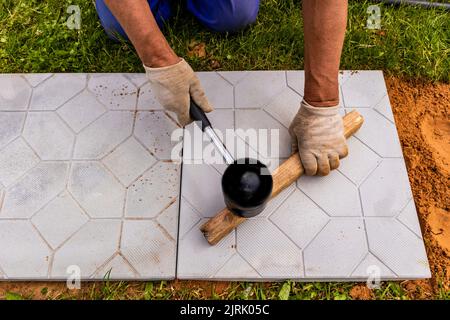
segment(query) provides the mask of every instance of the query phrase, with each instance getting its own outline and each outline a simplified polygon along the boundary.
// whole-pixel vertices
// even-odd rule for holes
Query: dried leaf
[[[210,65],[211,69],[215,70],[216,69],[220,68],[221,66],[220,62],[219,61],[215,59],[211,59],[210,61]]]
[[[187,55],[192,58],[193,57],[201,58],[205,58],[206,56],[206,47],[205,43],[198,43],[192,46],[190,44],[188,47],[188,51]]]

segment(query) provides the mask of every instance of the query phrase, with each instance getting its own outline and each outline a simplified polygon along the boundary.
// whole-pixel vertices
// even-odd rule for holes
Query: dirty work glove
[[[177,114],[179,124],[184,126],[192,122],[189,114],[190,96],[204,112],[209,112],[213,110],[206,97],[199,80],[188,63],[183,59],[178,63],[170,66],[157,68],[151,68],[144,65],[147,76],[157,99],[164,108]]]
[[[300,158],[306,175],[327,175],[331,170],[336,169],[339,165],[339,159],[347,156],[348,150],[345,137],[342,117],[338,113],[339,107],[314,107],[310,105],[305,101],[302,101],[300,108],[297,114],[290,125],[289,132],[292,138],[292,149],[299,152]]]

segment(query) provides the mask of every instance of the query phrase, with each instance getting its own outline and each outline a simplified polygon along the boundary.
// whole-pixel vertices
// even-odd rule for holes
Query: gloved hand
[[[306,175],[327,175],[332,170],[338,168],[339,164],[339,159],[347,156],[348,150],[345,137],[342,117],[338,113],[339,107],[314,107],[310,105],[305,101],[302,101],[300,109],[290,125],[289,132],[292,138],[292,149],[299,152],[300,158]]]
[[[212,106],[210,105],[202,88],[199,80],[187,62],[183,58],[178,63],[170,66],[158,68],[151,68],[144,65],[147,77],[151,84],[156,97],[163,107],[168,110],[176,113],[179,122],[183,127],[193,121],[189,116],[190,98],[205,112],[209,112],[213,110]]]

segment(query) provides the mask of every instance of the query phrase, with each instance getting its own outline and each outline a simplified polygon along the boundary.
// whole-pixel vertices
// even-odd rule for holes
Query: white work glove
[[[348,149],[345,137],[342,117],[339,114],[339,107],[313,107],[303,100],[297,114],[290,125],[289,132],[292,138],[292,145],[293,151],[298,151],[306,175],[327,175],[330,171],[339,167],[339,159],[348,155]]]
[[[176,114],[180,125],[184,126],[192,122],[189,114],[190,102],[190,97],[205,112],[209,112],[213,110],[206,97],[199,80],[188,63],[183,59],[178,63],[170,66],[157,68],[151,68],[144,65],[147,76],[157,99],[164,108]]]

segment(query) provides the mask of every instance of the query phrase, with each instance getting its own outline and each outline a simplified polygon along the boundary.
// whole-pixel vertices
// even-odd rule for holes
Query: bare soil
[[[374,295],[372,290],[368,288],[365,284],[360,284],[353,286],[349,293],[352,298],[352,299],[359,300],[370,300],[374,298]]]
[[[434,299],[441,290],[450,291],[450,218],[449,209],[450,135],[450,85],[441,83],[427,83],[415,80],[405,80],[394,77],[387,77],[386,82],[400,138],[423,234],[432,273],[432,280],[403,281],[401,285],[410,298],[423,299]],[[65,283],[45,282],[0,282],[0,299],[5,297],[6,292],[15,292],[27,297],[32,297],[36,299],[55,298],[88,298],[93,290],[99,290],[101,283],[92,283],[84,284],[83,289],[78,291],[68,291],[65,287]],[[180,281],[176,280],[168,283],[175,297],[182,296],[182,291],[197,291],[199,297],[209,298],[213,289],[219,295],[226,294],[229,284],[225,282],[189,281]],[[375,294],[363,284],[357,284],[350,291],[350,296],[355,299],[373,299]],[[140,298],[142,284],[138,282],[131,282],[124,298]]]
[[[405,287],[413,298],[429,298],[436,294],[440,284],[445,291],[450,290],[450,225],[449,202],[450,142],[450,85],[438,83],[433,84],[416,81],[406,81],[393,77],[386,78],[390,100],[400,138],[415,202],[417,208],[432,273],[432,279],[406,282]]]

